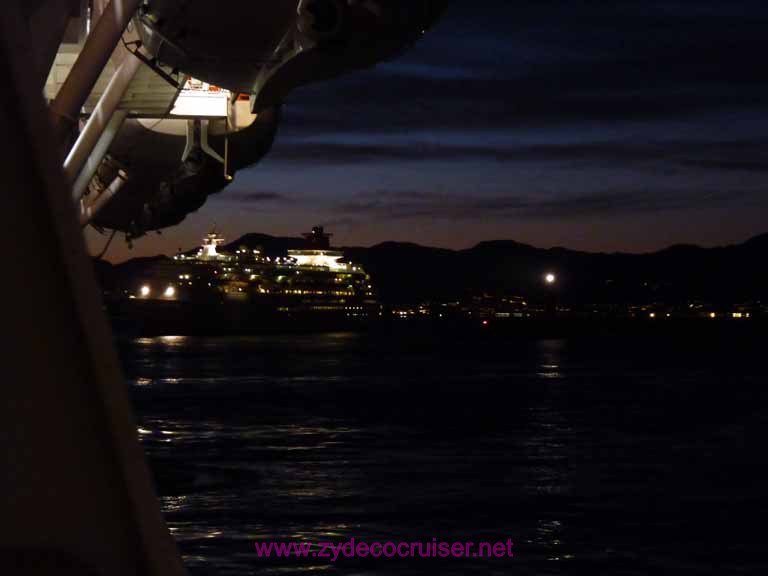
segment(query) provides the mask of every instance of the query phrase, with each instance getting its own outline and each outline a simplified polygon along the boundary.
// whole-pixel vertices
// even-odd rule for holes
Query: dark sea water
[[[755,336],[711,333],[583,336],[564,339],[537,339],[472,332],[403,329],[388,332],[212,338],[162,337],[122,341],[121,352],[134,396],[144,444],[161,494],[165,515],[191,574],[231,575],[306,574],[504,574],[719,575],[768,574],[765,539],[768,509],[765,437],[768,418],[765,340]],[[254,550],[255,541],[341,541],[351,537],[365,541],[515,541],[514,558],[430,559],[259,559]]]

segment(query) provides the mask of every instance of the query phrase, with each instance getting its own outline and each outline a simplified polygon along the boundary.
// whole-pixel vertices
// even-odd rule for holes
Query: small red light
[[[482,323],[485,327],[486,326],[488,325],[488,321],[487,320],[483,320]]]

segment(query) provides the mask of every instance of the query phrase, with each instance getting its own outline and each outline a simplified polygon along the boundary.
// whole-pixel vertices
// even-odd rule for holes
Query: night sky
[[[131,252],[117,239],[108,256],[114,260],[192,248],[213,225],[230,240],[250,231],[295,236],[318,223],[329,228],[337,245],[369,245],[390,239],[461,249],[489,239],[511,239],[543,247],[559,246],[594,251],[649,251],[677,243],[695,243],[707,246],[739,242],[768,230],[768,9],[764,0],[593,1],[581,0],[455,0],[442,22],[411,51],[374,69],[296,91],[285,105],[283,124],[273,151],[262,163],[238,175],[235,183],[176,228],[137,241]]]

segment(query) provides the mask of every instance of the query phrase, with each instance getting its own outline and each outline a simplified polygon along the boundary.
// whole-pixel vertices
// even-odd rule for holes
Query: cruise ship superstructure
[[[207,324],[226,329],[229,325],[241,330],[258,329],[266,324],[271,328],[291,328],[289,322],[310,323],[319,327],[325,322],[331,328],[340,321],[364,320],[380,316],[380,310],[372,280],[362,267],[345,259],[343,252],[330,248],[330,235],[325,233],[322,227],[318,227],[304,235],[307,246],[269,255],[261,248],[241,246],[227,250],[223,247],[225,239],[215,231],[208,234],[197,251],[177,254],[173,259],[155,264],[133,277],[126,279],[117,294],[124,312],[129,309],[159,312],[152,323],[169,311],[184,310],[185,324],[192,324],[197,317],[202,330]],[[138,323],[148,316],[137,314]],[[123,314],[125,323],[131,319]]]

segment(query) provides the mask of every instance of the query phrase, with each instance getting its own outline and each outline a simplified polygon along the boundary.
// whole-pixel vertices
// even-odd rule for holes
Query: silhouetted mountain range
[[[521,295],[529,298],[544,297],[548,290],[556,291],[561,301],[573,303],[646,303],[660,301],[672,304],[696,300],[726,304],[754,300],[768,300],[768,234],[763,234],[738,245],[713,248],[703,248],[691,245],[675,245],[655,253],[641,254],[579,252],[563,248],[542,249],[512,241],[487,241],[469,249],[457,251],[396,242],[386,242],[370,247],[341,248],[346,257],[359,264],[371,275],[384,303],[457,300],[472,295]],[[298,238],[282,238],[253,233],[244,236],[225,246],[224,250],[260,248],[267,255],[280,255],[291,249],[307,247],[306,239]],[[164,261],[165,257],[132,260],[114,267],[101,263],[99,267],[106,282],[115,277],[129,275]],[[546,272],[556,273],[558,280],[554,287],[544,287],[543,277]]]

